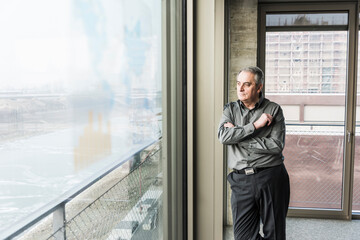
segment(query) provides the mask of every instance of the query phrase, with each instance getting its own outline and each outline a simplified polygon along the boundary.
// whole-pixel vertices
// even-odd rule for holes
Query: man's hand
[[[224,124],[224,127],[227,128],[235,127],[232,123],[228,122]]]
[[[265,126],[269,126],[271,123],[273,119],[273,117],[269,114],[265,113],[264,112],[256,122],[254,122],[254,125],[255,129],[258,129]]]

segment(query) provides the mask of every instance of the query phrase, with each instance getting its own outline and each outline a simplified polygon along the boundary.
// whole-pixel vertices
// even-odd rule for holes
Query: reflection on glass
[[[141,1],[79,1],[22,1],[3,2],[0,9],[0,26],[2,33],[0,43],[0,145],[0,231],[74,187],[106,167],[135,152],[145,145],[161,136],[161,2],[157,0]]]
[[[345,105],[346,73],[346,61],[347,49],[341,46],[347,46],[347,31],[315,31],[311,32],[266,32],[266,45],[265,88],[266,97],[280,104],[283,109],[287,125],[286,145],[284,150],[285,162],[290,175],[292,192],[290,203],[290,207],[341,209],[344,133]],[[277,50],[274,45],[283,43],[281,35],[288,36],[287,42],[290,46],[291,51],[286,51],[288,55],[280,54],[282,49]]]
[[[348,20],[347,13],[317,13],[312,14],[308,13],[304,14],[294,13],[296,14],[266,14],[266,26],[310,26],[319,25],[321,26],[326,25],[348,25]]]
[[[89,111],[89,123],[84,128],[84,132],[78,139],[78,145],[74,147],[74,162],[75,170],[77,171],[111,154],[111,142],[110,121],[106,125],[106,131],[103,131],[102,120],[102,116],[98,114],[98,124],[97,129],[95,129],[93,117],[93,113]]]

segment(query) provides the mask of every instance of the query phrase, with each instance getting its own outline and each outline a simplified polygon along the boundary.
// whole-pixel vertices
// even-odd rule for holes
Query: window
[[[2,3],[0,10],[0,26],[2,33],[0,44],[0,127],[0,234],[30,214],[35,214],[53,202],[71,195],[98,179],[105,180],[96,192],[88,192],[70,208],[66,208],[66,216],[71,218],[82,212],[78,209],[89,203],[85,209],[94,209],[78,222],[72,218],[69,224],[77,225],[78,231],[71,231],[66,225],[66,233],[78,239],[101,239],[112,233],[114,238],[128,238],[140,232],[148,233],[140,239],[162,239],[162,229],[157,227],[163,220],[161,215],[164,211],[162,203],[163,182],[161,150],[161,143],[163,124],[163,67],[163,46],[168,45],[164,41],[162,2],[157,0],[143,1],[57,1],[48,2],[36,0]],[[94,235],[76,235],[76,233],[89,234],[92,227],[90,216],[107,215],[95,219],[105,226]],[[117,171],[110,179],[102,174],[116,167]],[[47,221],[53,217],[44,217],[47,226],[52,226]],[[111,189],[115,186],[119,187],[115,195]],[[51,237],[43,235],[39,239]],[[64,231],[60,228],[56,234]],[[42,234],[49,234],[48,229]]]
[[[284,153],[286,165],[290,175],[292,192],[290,203],[291,208],[290,213],[296,216],[326,216],[349,217],[349,185],[342,185],[351,178],[347,173],[351,162],[351,137],[346,139],[345,132],[352,132],[350,118],[353,107],[351,102],[354,95],[351,90],[354,79],[352,79],[352,65],[355,59],[351,59],[354,39],[354,31],[355,17],[354,4],[344,4],[330,3],[325,6],[313,4],[286,4],[260,5],[260,16],[259,65],[265,69],[265,76],[272,75],[271,71],[288,68],[290,80],[281,80],[265,77],[265,96],[270,99],[282,105],[287,125],[286,143]],[[287,41],[292,45],[287,58],[291,61],[291,65],[280,64],[284,57],[277,56],[276,51],[268,52],[267,47],[275,44],[282,35],[287,36]],[[275,60],[279,60],[279,66],[272,65]],[[324,177],[331,175],[331,179]]]

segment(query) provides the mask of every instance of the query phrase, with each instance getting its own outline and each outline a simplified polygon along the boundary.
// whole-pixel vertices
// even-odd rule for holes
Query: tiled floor
[[[287,240],[360,240],[360,220],[345,221],[339,220],[310,219],[300,218],[287,218]],[[225,230],[225,240],[234,240],[232,231],[232,227],[227,227]]]

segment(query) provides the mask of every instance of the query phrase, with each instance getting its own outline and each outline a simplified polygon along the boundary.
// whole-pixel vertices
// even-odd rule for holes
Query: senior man
[[[284,159],[282,152],[285,144],[285,122],[281,106],[265,98],[262,92],[264,77],[263,71],[257,67],[248,67],[241,70],[237,77],[237,92],[238,100],[225,105],[218,129],[218,138],[222,144],[228,145],[228,167],[234,170],[227,177],[232,190],[231,200],[234,234],[236,240],[263,239],[274,239],[278,240],[286,238],[286,217],[288,209],[290,193],[289,176],[283,163]],[[259,234],[260,220],[262,221],[264,237]]]

